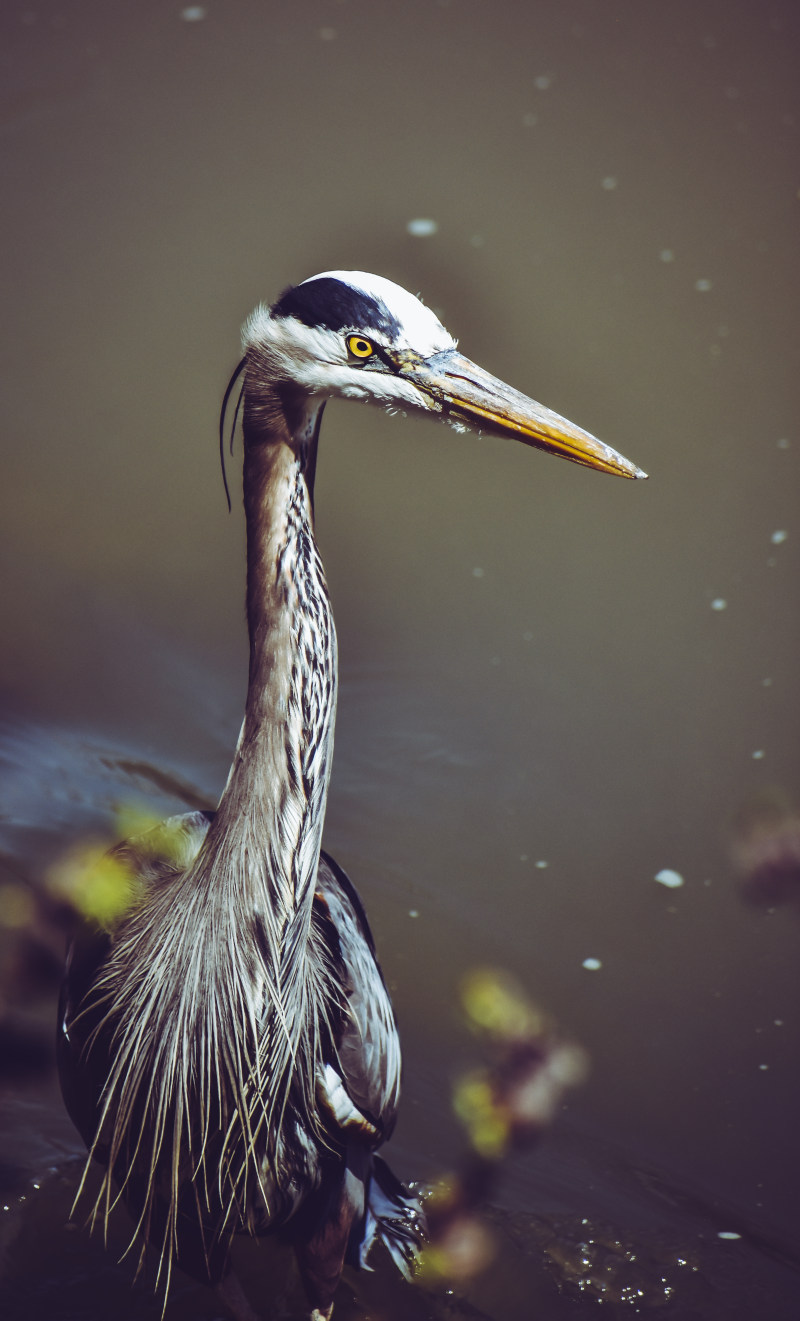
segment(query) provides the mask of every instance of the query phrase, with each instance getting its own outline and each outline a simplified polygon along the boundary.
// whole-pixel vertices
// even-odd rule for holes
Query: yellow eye
[[[360,335],[350,335],[347,339],[347,347],[349,352],[353,357],[363,360],[373,355],[375,351],[371,341]]]

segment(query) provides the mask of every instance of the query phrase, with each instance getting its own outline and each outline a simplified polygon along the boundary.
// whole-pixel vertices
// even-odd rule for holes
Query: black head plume
[[[243,357],[238,364],[232,375],[226,388],[221,407],[219,423],[219,448],[221,468],[225,493],[229,512],[231,511],[231,501],[226,472],[224,442],[225,419],[229,401],[235,385],[245,367],[247,359]],[[229,446],[231,455],[233,452],[233,446],[234,436],[242,401],[243,387],[241,388],[236,405],[231,426]]]

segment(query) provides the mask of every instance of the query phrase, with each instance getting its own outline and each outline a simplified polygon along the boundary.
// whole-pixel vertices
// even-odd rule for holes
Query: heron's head
[[[323,402],[334,395],[377,404],[389,409],[437,415],[457,428],[513,438],[593,468],[631,478],[643,478],[645,473],[595,437],[497,379],[457,351],[456,341],[421,300],[385,278],[360,272],[334,271],[315,276],[286,291],[272,307],[259,307],[245,324],[244,341],[248,371],[244,405],[270,412],[270,399],[278,398],[292,428],[305,430]]]

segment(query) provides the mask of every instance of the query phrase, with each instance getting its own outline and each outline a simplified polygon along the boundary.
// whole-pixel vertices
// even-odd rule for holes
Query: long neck
[[[316,450],[316,417],[307,418],[308,443],[290,436],[285,423],[269,430],[254,427],[245,413],[244,499],[247,531],[247,614],[250,642],[249,681],[245,717],[234,763],[217,813],[221,827],[238,841],[242,857],[251,850],[260,851],[267,869],[264,879],[278,927],[284,927],[301,909],[309,910],[316,873],[332,755],[336,700],[336,638],[329,598],[314,536],[309,471]]]
[[[317,437],[311,416],[308,446],[289,429],[245,428],[244,487],[247,530],[247,607],[251,652],[246,714],[234,761],[216,816],[195,860],[178,879],[155,886],[122,924],[98,987],[101,1004],[115,1004],[115,1055],[102,1103],[102,1124],[112,1123],[112,1155],[101,1201],[112,1201],[109,1179],[127,1162],[148,1180],[140,1225],[148,1223],[163,1189],[154,1172],[163,1169],[168,1201],[163,1253],[171,1260],[184,1173],[191,1167],[198,1196],[220,1200],[223,1226],[238,1224],[250,1185],[276,1215],[288,1215],[296,1203],[308,1153],[284,1119],[290,1092],[311,1136],[316,1133],[314,1097],[323,1037],[337,1006],[337,992],[329,962],[315,943],[312,906],[331,757],[335,708],[336,644],[330,605],[314,538],[307,472]],[[158,1116],[139,1134],[137,1114]],[[219,1123],[222,1148],[215,1139],[205,1139]],[[202,1134],[200,1155],[192,1144]]]

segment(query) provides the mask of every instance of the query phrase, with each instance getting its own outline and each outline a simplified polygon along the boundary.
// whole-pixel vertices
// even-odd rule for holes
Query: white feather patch
[[[340,1128],[345,1129],[354,1127],[368,1134],[377,1135],[377,1130],[366,1119],[353,1103],[346,1090],[340,1076],[330,1064],[326,1064],[323,1077],[320,1081],[320,1087],[328,1106]]]

